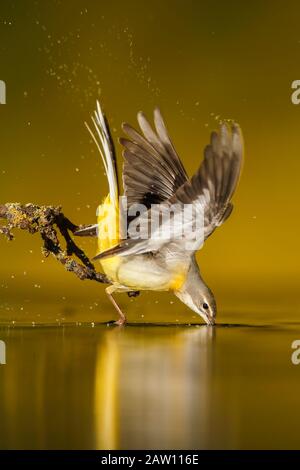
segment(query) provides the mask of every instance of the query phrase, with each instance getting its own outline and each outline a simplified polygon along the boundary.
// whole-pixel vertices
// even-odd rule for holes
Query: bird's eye
[[[206,311],[209,307],[207,303],[203,303],[203,307]]]

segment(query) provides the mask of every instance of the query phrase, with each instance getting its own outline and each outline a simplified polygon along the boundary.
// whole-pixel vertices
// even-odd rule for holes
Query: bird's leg
[[[126,317],[117,303],[112,294],[116,289],[117,288],[113,285],[109,285],[105,290],[106,293],[108,297],[112,303],[119,314],[120,318],[114,323],[120,326],[126,324]]]

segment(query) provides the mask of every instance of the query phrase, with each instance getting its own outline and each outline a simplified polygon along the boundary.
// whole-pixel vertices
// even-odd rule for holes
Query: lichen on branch
[[[109,279],[102,273],[96,272],[94,265],[81,248],[78,247],[71,236],[75,234],[79,227],[71,222],[67,217],[65,217],[60,206],[40,206],[32,204],[7,203],[0,205],[0,219],[6,219],[6,225],[0,227],[0,234],[4,235],[8,240],[13,240],[13,236],[12,229],[19,229],[24,230],[32,234],[39,233],[43,241],[43,245],[42,252],[46,258],[51,254],[64,266],[66,270],[72,272],[81,280],[91,280],[102,283],[110,283]],[[62,247],[59,238],[59,232],[65,241],[65,247]]]

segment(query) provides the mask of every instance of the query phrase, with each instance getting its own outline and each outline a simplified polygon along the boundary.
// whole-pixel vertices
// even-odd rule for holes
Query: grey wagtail
[[[126,322],[126,317],[112,295],[115,292],[126,292],[146,290],[159,291],[171,291],[185,304],[203,318],[208,325],[214,325],[217,311],[214,295],[201,277],[195,254],[212,232],[228,218],[232,211],[233,206],[231,200],[240,176],[243,158],[243,141],[240,127],[235,123],[229,124],[221,123],[218,132],[212,132],[209,145],[204,148],[204,159],[197,171],[190,180],[171,141],[159,109],[154,110],[154,129],[141,111],[137,116],[141,134],[127,123],[122,125],[123,131],[127,134],[127,138],[121,138],[120,143],[124,146],[123,182],[126,210],[120,211],[121,203],[117,172],[116,155],[107,120],[97,101],[97,108],[92,118],[95,132],[86,124],[101,155],[108,181],[109,193],[98,209],[98,223],[76,232],[82,236],[93,235],[98,237],[99,254],[94,258],[100,260],[103,269],[111,283],[106,289],[106,293],[120,315],[117,324],[122,325]],[[150,234],[148,228],[153,218],[158,222]],[[121,226],[126,218],[128,225],[122,234]],[[202,224],[197,225],[196,217],[201,214]],[[138,212],[131,211],[131,207],[138,207]],[[168,211],[171,215],[165,217]],[[193,209],[186,211],[186,207]]]

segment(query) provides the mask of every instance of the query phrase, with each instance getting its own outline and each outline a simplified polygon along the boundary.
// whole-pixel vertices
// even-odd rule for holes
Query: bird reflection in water
[[[2,329],[1,334],[7,345],[7,364],[0,367],[0,448],[31,449],[119,449],[142,448],[188,448],[205,447],[209,438],[208,426],[210,407],[213,358],[212,354],[215,329],[210,327],[156,326],[134,326],[123,329],[111,328],[103,325],[95,328],[83,324],[82,327]]]
[[[98,346],[95,373],[95,392],[94,396],[95,416],[96,447],[100,449],[153,448],[182,448],[205,447],[208,439],[209,411],[211,407],[211,389],[213,358],[212,344],[215,336],[215,329],[206,326],[196,327],[142,327],[138,326],[121,330],[115,329],[107,331],[105,338]]]

